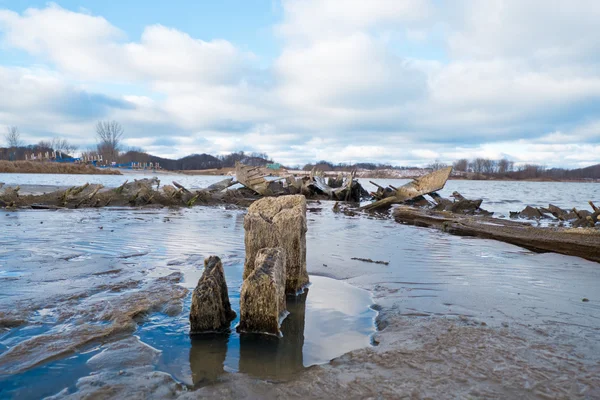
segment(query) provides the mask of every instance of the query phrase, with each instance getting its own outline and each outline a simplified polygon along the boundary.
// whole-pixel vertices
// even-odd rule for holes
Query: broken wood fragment
[[[182,185],[178,183],[175,181],[173,181],[173,185],[179,189],[180,191],[190,194],[192,193]]]
[[[269,188],[269,182],[265,178],[258,167],[250,167],[240,163],[236,161],[236,175],[237,181],[246,187],[263,196],[270,195]]]
[[[397,189],[394,196],[388,197],[365,206],[361,208],[368,211],[383,208],[389,207],[393,204],[397,204],[443,189],[449,177],[453,167],[448,167],[433,172],[424,176],[415,179]]]
[[[125,187],[125,186],[128,182],[128,180],[126,180],[122,185],[115,189],[114,188],[115,193],[120,194],[122,193]]]

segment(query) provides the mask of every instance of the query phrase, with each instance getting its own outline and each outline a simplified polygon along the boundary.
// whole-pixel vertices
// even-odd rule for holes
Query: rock
[[[286,251],[282,248],[266,248],[260,250],[255,257],[255,267],[243,282],[240,294],[240,322],[238,326],[238,332],[252,332],[273,334],[281,336],[280,322],[286,311],[286,296],[285,292],[286,274]]]
[[[255,258],[258,251],[264,248],[282,247],[287,255],[286,266],[286,294],[298,294],[309,281],[306,265],[306,198],[301,195],[290,195],[275,198],[269,197],[258,200],[250,206],[244,221],[245,233],[245,242],[246,256],[243,276],[245,280],[253,271],[256,265]]]
[[[207,332],[214,332],[228,329],[231,321],[236,318],[236,313],[232,310],[230,305],[223,267],[219,257],[212,256],[204,261],[205,269],[192,296],[192,302],[190,312],[190,333],[193,334]]]

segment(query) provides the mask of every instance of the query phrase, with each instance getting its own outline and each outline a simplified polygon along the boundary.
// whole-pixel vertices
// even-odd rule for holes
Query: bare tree
[[[427,167],[429,168],[435,171],[435,170],[439,170],[447,167],[447,164],[444,163],[439,160],[436,160]]]
[[[11,127],[7,127],[7,132],[5,136],[7,143],[7,144],[9,148],[13,148],[22,147],[23,143],[21,139],[19,130],[17,126],[9,126]]]
[[[73,154],[77,149],[78,147],[72,144],[66,139],[56,138],[52,138],[51,148],[58,153],[65,154],[70,155],[68,154]]]
[[[36,149],[42,149],[45,151],[51,150],[53,149],[52,144],[51,142],[43,140],[40,140],[37,144],[36,146],[35,144]]]
[[[485,171],[486,163],[486,159],[481,158],[477,158],[471,162],[470,165],[471,170],[475,173],[480,174],[484,172]]]
[[[122,137],[124,133],[123,127],[116,121],[99,121],[96,126],[96,134],[99,142],[98,147],[98,152],[103,155],[106,161],[116,161],[118,157],[121,146]]]
[[[512,162],[505,158],[504,158],[498,161],[498,173],[503,174],[504,174],[511,171],[512,170],[512,166],[511,164]]]
[[[466,159],[459,159],[453,163],[454,170],[459,171],[466,172],[468,168],[469,161]]]

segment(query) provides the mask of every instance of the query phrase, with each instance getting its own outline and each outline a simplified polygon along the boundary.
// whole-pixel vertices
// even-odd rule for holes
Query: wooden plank
[[[388,207],[394,204],[400,203],[443,189],[452,171],[452,167],[448,167],[433,172],[424,176],[415,179],[397,189],[395,195],[375,202],[361,208],[364,210],[371,210]]]

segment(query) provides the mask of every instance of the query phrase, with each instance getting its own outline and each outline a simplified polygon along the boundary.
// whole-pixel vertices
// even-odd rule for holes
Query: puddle
[[[231,331],[226,334],[213,334],[189,336],[189,299],[184,313],[176,321],[160,315],[153,316],[150,320],[142,325],[136,334],[142,341],[163,352],[157,368],[173,375],[178,380],[190,386],[202,386],[215,381],[223,374],[229,372],[241,372],[263,379],[286,380],[303,368],[327,362],[350,351],[369,346],[371,335],[375,332],[374,321],[377,313],[370,308],[372,304],[371,294],[340,281],[320,276],[311,276],[311,285],[301,296],[287,297],[287,309],[290,314],[282,322],[282,338],[266,335],[236,333],[235,327],[239,321],[239,292],[230,288],[231,303],[238,316],[231,324]],[[234,270],[226,267],[226,275]]]

